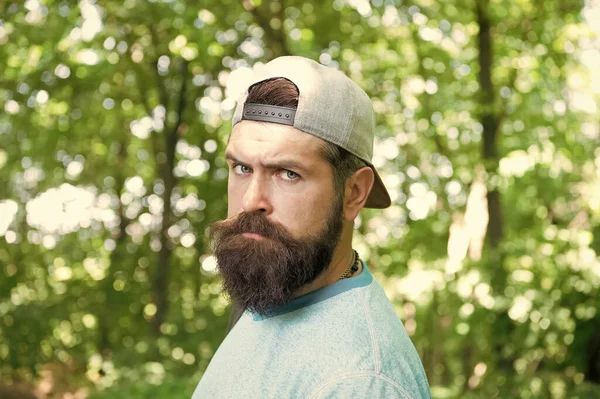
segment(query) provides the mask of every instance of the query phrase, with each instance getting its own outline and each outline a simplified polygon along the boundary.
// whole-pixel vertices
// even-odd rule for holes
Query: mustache
[[[234,218],[228,219],[216,223],[209,229],[209,238],[213,239],[218,238],[223,238],[234,235],[246,233],[253,233],[258,234],[266,238],[280,240],[286,240],[292,238],[283,226],[275,222],[271,222],[265,217],[261,211],[255,211],[253,212],[243,212],[239,214]]]

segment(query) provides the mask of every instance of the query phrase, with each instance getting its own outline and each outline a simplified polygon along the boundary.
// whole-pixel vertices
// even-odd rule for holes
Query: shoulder
[[[348,397],[390,398],[409,399],[414,399],[429,398],[429,396],[423,396],[421,392],[409,393],[407,389],[391,379],[384,374],[372,372],[359,372],[357,373],[347,374],[334,377],[322,382],[313,388],[306,399],[318,399]]]

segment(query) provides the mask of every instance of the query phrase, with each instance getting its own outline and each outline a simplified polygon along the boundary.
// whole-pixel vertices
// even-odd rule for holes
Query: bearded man
[[[430,398],[429,385],[420,359],[402,324],[382,289],[352,246],[354,221],[362,207],[387,208],[391,202],[385,186],[371,163],[374,134],[374,114],[370,98],[360,87],[341,72],[301,57],[280,57],[266,64],[238,102],[225,155],[230,169],[228,185],[228,218],[211,226],[210,236],[225,291],[236,305],[245,311],[216,352],[194,393],[192,398]]]

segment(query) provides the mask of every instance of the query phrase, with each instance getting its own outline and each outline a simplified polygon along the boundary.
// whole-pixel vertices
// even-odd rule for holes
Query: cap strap
[[[292,108],[277,106],[260,104],[250,103],[244,104],[242,119],[267,122],[270,122],[293,126],[295,117],[296,109]]]

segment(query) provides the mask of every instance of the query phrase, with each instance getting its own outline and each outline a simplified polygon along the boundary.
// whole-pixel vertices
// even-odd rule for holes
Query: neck
[[[340,240],[334,251],[332,259],[327,268],[312,282],[304,286],[297,291],[294,296],[296,297],[304,295],[321,288],[332,284],[338,281],[353,260],[352,239],[353,227],[353,223],[345,221]]]

